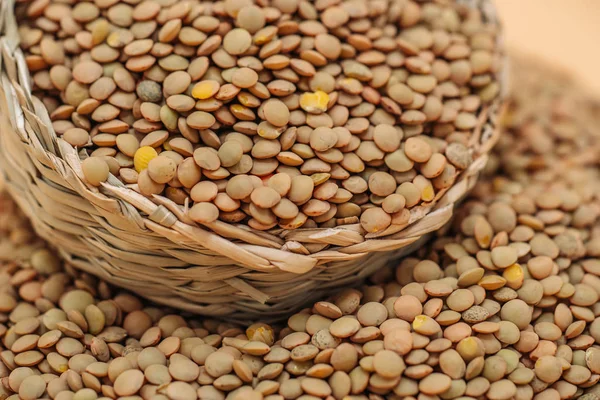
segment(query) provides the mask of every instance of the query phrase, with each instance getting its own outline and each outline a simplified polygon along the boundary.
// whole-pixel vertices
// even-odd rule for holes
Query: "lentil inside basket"
[[[53,128],[62,139],[79,149],[86,183],[98,187],[113,173],[128,187],[146,196],[161,195],[188,209],[191,220],[208,225],[218,219],[230,223],[245,223],[257,230],[329,227],[359,223],[367,234],[392,234],[409,224],[411,208],[432,202],[454,183],[457,174],[469,167],[480,141],[481,116],[501,91],[497,78],[502,58],[497,45],[498,24],[485,18],[480,9],[451,2],[366,0],[274,1],[231,0],[212,2],[166,0],[70,2],[38,0],[18,4],[19,34],[33,80],[33,90],[49,110]]]

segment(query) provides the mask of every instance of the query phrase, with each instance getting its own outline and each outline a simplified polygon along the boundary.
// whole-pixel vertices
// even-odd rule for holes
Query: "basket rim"
[[[244,224],[232,224],[221,221],[200,225],[190,220],[186,213],[186,206],[182,207],[163,196],[153,195],[151,199],[126,186],[113,175],[98,188],[86,183],[81,168],[81,159],[76,149],[55,134],[48,112],[41,101],[32,94],[29,74],[23,53],[20,48],[16,19],[13,10],[15,0],[2,1],[0,12],[0,29],[3,34],[0,40],[0,79],[1,107],[13,130],[22,142],[31,147],[41,164],[52,169],[71,185],[69,189],[90,202],[91,206],[101,208],[175,242],[192,241],[211,250],[224,254],[235,262],[252,271],[266,272],[279,271],[303,274],[326,262],[355,257],[374,251],[389,251],[409,245],[425,234],[443,226],[451,217],[454,204],[462,198],[472,186],[477,175],[485,167],[489,151],[499,138],[496,120],[502,109],[505,95],[502,91],[506,86],[499,75],[501,92],[492,103],[481,108],[477,113],[478,123],[469,144],[474,160],[468,168],[458,173],[452,186],[439,191],[432,202],[413,207],[407,224],[373,234],[365,233],[358,223],[329,228],[303,228],[288,230],[279,228],[267,231],[258,231]],[[306,243],[325,245],[323,249],[313,253],[305,247]],[[506,66],[499,69],[504,74]]]

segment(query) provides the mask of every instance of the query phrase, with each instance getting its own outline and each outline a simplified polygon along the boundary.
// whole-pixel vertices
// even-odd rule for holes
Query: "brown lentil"
[[[112,1],[70,3],[50,0],[19,4],[19,30],[26,60],[34,75],[34,94],[57,104],[52,114],[54,129],[69,144],[99,159],[81,165],[87,182],[96,187],[113,175],[144,196],[163,195],[181,205],[189,203],[190,214],[196,203],[212,203],[222,211],[216,218],[229,222],[231,211],[222,210],[222,196],[201,196],[192,189],[201,182],[223,182],[229,193],[237,193],[236,222],[248,223],[255,229],[294,229],[304,227],[331,227],[359,221],[366,232],[377,233],[404,221],[399,212],[433,200],[438,192],[452,185],[455,176],[472,163],[471,149],[464,145],[477,128],[477,112],[498,94],[499,51],[496,47],[498,27],[454,2],[412,1],[383,6],[365,1],[312,3],[293,0],[276,0],[270,3],[241,0],[229,0],[213,5],[194,0],[180,4],[150,0],[118,4]],[[314,179],[314,185],[293,183],[278,201],[259,212],[246,194],[247,179],[234,179],[244,174],[267,187],[270,176],[278,173]],[[370,182],[362,194],[366,201],[338,207],[353,195],[344,193],[323,198],[313,190],[326,183],[347,189],[352,178]],[[410,182],[400,182],[398,172],[413,176]],[[157,154],[143,150],[135,164],[136,152],[149,145]],[[165,151],[179,154],[179,158],[157,156]],[[460,135],[459,141],[446,133],[455,131]],[[131,172],[130,158],[134,158],[135,174]],[[239,140],[226,140],[234,132]],[[532,244],[534,254],[541,245]]]
[[[563,78],[519,68],[509,113],[504,122],[506,130],[487,168],[486,177],[478,183],[453,224],[413,255],[377,272],[359,289],[348,289],[289,317],[286,327],[256,323],[246,330],[233,324],[175,314],[138,299],[64,263],[31,233],[23,214],[4,196],[0,196],[0,246],[8,254],[21,254],[21,260],[0,262],[0,299],[2,350],[0,357],[1,392],[4,397],[74,399],[127,396],[182,399],[209,398],[316,398],[360,396],[367,398],[487,398],[492,399],[569,398],[596,399],[600,367],[600,324],[596,302],[600,265],[598,247],[598,135],[593,133],[598,123],[597,106]],[[240,186],[229,189],[252,204],[280,206],[285,200],[296,208],[310,203],[313,194],[323,197],[327,193],[306,176],[274,175],[265,186],[248,185],[249,175],[237,174]],[[205,224],[220,214],[212,201],[229,193],[226,186],[209,181],[196,181],[190,191]],[[319,36],[324,28],[339,27],[367,12],[344,3],[328,7],[319,20],[296,29]],[[471,61],[471,73],[489,71],[489,56],[456,43],[440,50],[451,61],[463,54]],[[107,14],[118,27],[132,20],[151,18],[158,8],[152,3],[145,10],[121,6]],[[313,9],[301,2],[274,1],[265,16],[265,25],[275,12],[298,11],[309,16]],[[236,19],[236,26],[243,27],[251,23],[239,17],[250,1],[226,0],[221,10]],[[407,1],[399,21],[402,27],[414,25],[427,8]],[[458,145],[448,145],[444,153],[451,164],[467,164],[470,156]],[[218,148],[196,156],[204,162],[203,171],[217,170],[221,165]],[[84,23],[100,12],[93,4],[74,7],[72,17]],[[345,67],[352,78],[365,83],[369,71],[351,63]],[[428,79],[406,79],[415,96],[428,90]],[[423,62],[405,60],[409,72],[429,74]],[[183,30],[176,21],[158,36],[165,40]],[[465,74],[465,64],[449,67],[454,80]],[[403,46],[407,51],[426,38],[409,36]],[[219,28],[204,17],[201,28],[209,33]],[[367,190],[351,180],[343,187],[361,193]],[[152,83],[142,91],[162,102],[162,91],[153,94]],[[473,125],[470,116],[461,115],[459,128]],[[490,37],[475,36],[471,39],[481,47]],[[314,144],[329,147],[328,133]],[[271,34],[267,31],[252,39],[258,44]],[[370,43],[366,37],[349,39],[347,43]],[[48,64],[65,55],[45,54]],[[451,40],[438,30],[433,41]],[[409,201],[410,191],[406,188],[396,194]],[[376,53],[362,54],[362,61],[377,59]],[[328,78],[321,78],[317,89],[327,89]],[[42,52],[57,48],[45,39]],[[176,160],[165,155],[154,154],[155,159]],[[560,210],[560,219],[547,212]],[[433,148],[426,138],[414,137]],[[372,172],[362,180],[368,186]],[[321,48],[324,58],[332,50]]]

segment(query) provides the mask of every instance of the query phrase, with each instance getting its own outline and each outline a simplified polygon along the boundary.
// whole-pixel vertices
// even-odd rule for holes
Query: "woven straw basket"
[[[442,226],[451,218],[455,204],[472,188],[487,160],[487,154],[497,139],[496,119],[501,107],[500,100],[479,112],[479,123],[471,142],[475,162],[460,174],[451,188],[439,193],[434,202],[412,208],[409,225],[393,226],[382,234],[365,234],[359,224],[341,226],[337,228],[257,231],[240,224],[233,225],[218,221],[201,227],[187,218],[182,208],[164,197],[147,198],[126,187],[113,176],[99,189],[84,184],[78,152],[55,134],[47,111],[40,100],[31,94],[30,78],[23,55],[19,47],[13,0],[5,0],[1,2],[0,77],[1,128],[0,141],[0,165],[8,190],[30,219],[37,233],[58,249],[61,255],[75,267],[157,302],[196,313],[238,320],[260,317],[266,319],[280,317],[339,288],[357,284],[391,260],[407,254],[420,246],[428,234]],[[480,7],[486,19],[496,20],[493,9],[487,1],[461,1],[473,7]]]

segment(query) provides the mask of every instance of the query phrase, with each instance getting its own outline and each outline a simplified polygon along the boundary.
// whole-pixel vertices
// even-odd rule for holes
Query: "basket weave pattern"
[[[85,184],[77,151],[54,133],[49,115],[41,101],[31,94],[30,78],[23,55],[19,47],[12,1],[3,1],[0,10],[0,21],[3,36],[0,40],[0,107],[2,121],[0,139],[0,165],[8,190],[30,219],[38,234],[57,248],[62,256],[74,266],[118,286],[124,287],[154,301],[201,314],[234,318],[273,317],[281,316],[338,288],[356,284],[391,260],[409,253],[420,246],[429,233],[441,227],[451,218],[455,204],[472,188],[487,160],[487,154],[497,139],[496,119],[501,107],[500,100],[480,111],[478,126],[471,140],[474,162],[458,176],[454,185],[438,194],[433,202],[412,208],[409,224],[402,226],[393,226],[378,234],[365,234],[359,224],[341,226],[337,228],[257,231],[240,224],[227,224],[220,220],[200,227],[187,217],[182,207],[161,196],[147,198],[125,187],[114,175],[98,189]],[[461,1],[466,4],[479,7],[487,19],[496,19],[487,1]]]

